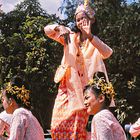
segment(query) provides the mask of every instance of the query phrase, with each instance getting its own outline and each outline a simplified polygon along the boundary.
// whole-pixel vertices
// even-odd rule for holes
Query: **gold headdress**
[[[89,6],[90,2],[90,0],[84,0],[84,4],[79,5],[76,10],[75,15],[75,16],[80,12],[85,12],[91,20],[92,18],[93,20],[95,13],[95,11]]]
[[[10,82],[8,82],[6,87],[5,90],[6,94],[9,94],[14,95],[18,98],[16,99],[20,99],[23,103],[24,104],[27,106],[31,105],[30,104],[29,97],[30,91],[26,89],[24,85],[21,85],[23,86],[19,88],[18,86],[12,86]]]
[[[89,5],[89,0],[84,0],[84,5],[85,7]]]
[[[106,95],[106,97],[112,100],[116,94],[113,87],[111,82],[109,82],[107,83],[104,78],[105,77],[99,77],[101,78],[97,77],[95,78],[91,80],[90,80],[88,84],[91,85],[95,86],[96,88],[101,90],[101,94]]]

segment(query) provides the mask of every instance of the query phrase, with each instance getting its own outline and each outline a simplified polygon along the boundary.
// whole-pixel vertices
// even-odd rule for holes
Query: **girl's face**
[[[3,108],[7,111],[5,112],[10,113],[11,111],[10,112],[11,108],[11,100],[7,98],[6,93],[3,93],[2,98],[2,102]],[[4,91],[3,90],[3,92],[4,92]]]
[[[84,94],[84,104],[87,109],[87,112],[89,115],[93,115],[100,111],[101,107],[101,102],[100,97],[96,97],[94,93],[93,94],[90,90],[86,90]]]
[[[90,20],[84,12],[79,12],[76,16],[76,24],[79,29],[81,29],[85,23],[89,22]]]

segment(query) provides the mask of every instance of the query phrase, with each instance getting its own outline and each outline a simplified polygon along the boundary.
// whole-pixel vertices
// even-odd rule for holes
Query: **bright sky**
[[[55,14],[60,15],[60,11],[59,13],[58,8],[60,7],[61,3],[62,0],[39,0],[40,3],[43,9],[45,10],[50,14]],[[5,12],[9,12],[9,11],[13,10],[15,5],[25,0],[0,0],[0,4],[2,4],[2,5],[1,9]]]

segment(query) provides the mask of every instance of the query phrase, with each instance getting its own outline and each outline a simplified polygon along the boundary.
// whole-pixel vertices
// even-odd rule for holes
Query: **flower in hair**
[[[12,86],[10,82],[8,83],[7,84],[7,85],[5,89],[7,95],[8,94],[14,95],[18,98],[16,99],[20,99],[23,103],[24,104],[27,106],[29,106],[30,102],[29,101],[29,97],[30,91],[26,89],[24,85],[21,85],[23,86],[19,88],[18,86]]]
[[[95,78],[91,80],[90,80],[88,84],[91,85],[95,86],[96,88],[101,90],[101,94],[105,95],[109,98],[113,98],[116,94],[113,87],[111,82],[109,82],[107,83],[104,78],[105,77],[99,77],[101,78],[97,77]]]

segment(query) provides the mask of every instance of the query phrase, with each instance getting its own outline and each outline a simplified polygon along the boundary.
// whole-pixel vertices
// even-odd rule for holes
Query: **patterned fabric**
[[[40,125],[36,118],[33,116],[31,112],[23,108],[19,108],[15,110],[13,114],[12,122],[10,126],[10,136],[8,140],[44,140],[44,134],[43,130]]]
[[[67,66],[67,69],[59,69],[59,73],[58,70],[55,78],[61,79],[57,97],[56,98],[54,107],[53,112],[51,126],[52,138],[55,140],[72,140],[70,139],[77,140],[75,139],[85,140],[86,138],[86,133],[85,128],[87,123],[88,117],[88,116],[84,108],[83,88],[93,76],[93,74],[97,71],[101,71],[105,73],[107,78],[107,74],[103,60],[103,58],[107,58],[111,55],[112,51],[108,46],[101,41],[98,37],[94,36],[95,45],[102,48],[103,52],[102,55],[93,45],[88,39],[85,45],[87,45],[86,46],[80,49],[80,47],[78,41],[80,37],[80,35],[81,34],[70,31],[69,38],[70,36],[70,43],[66,44],[64,38],[60,36],[60,32],[55,30],[55,28],[59,25],[47,25],[44,30],[47,36],[57,41],[63,45],[64,47],[64,54],[61,63],[62,66]],[[82,49],[85,48],[87,49]]]
[[[85,140],[86,138],[86,134],[87,134],[86,130],[85,130],[88,119],[88,116],[85,109],[80,110],[72,112],[68,107],[69,102],[68,101],[68,97],[66,89],[63,84],[59,88],[59,92],[55,101],[55,105],[53,110],[53,114],[51,126],[51,130],[52,138],[55,140]]]
[[[124,130],[123,129],[112,113],[109,110],[105,109],[99,112],[94,116],[92,121],[91,136],[91,140],[127,140],[125,134]]]

